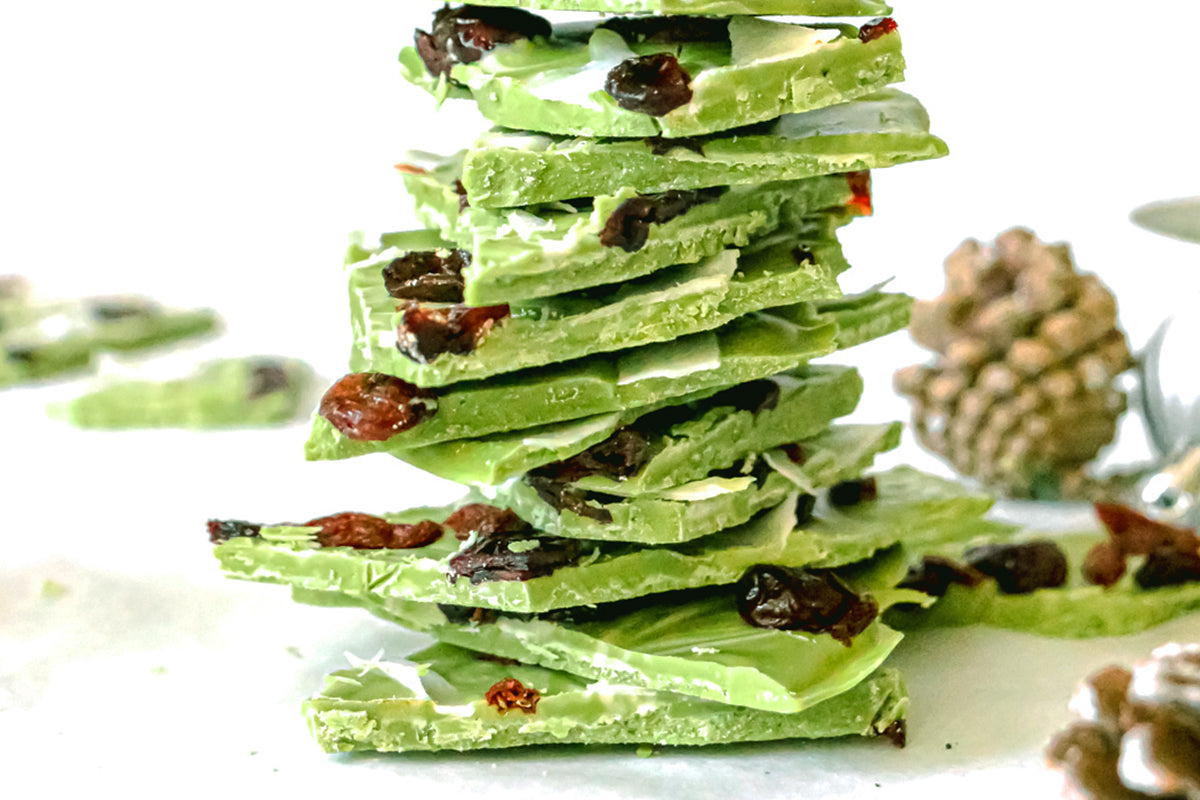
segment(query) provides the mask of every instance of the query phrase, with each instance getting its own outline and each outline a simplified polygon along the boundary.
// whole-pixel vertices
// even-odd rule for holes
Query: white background
[[[593,797],[756,792],[764,796],[866,794],[875,784],[929,794],[1049,786],[1037,753],[1060,722],[1071,683],[1091,666],[1132,657],[1169,636],[1198,636],[1194,620],[1118,642],[1060,643],[998,633],[964,632],[921,638],[899,653],[914,686],[913,745],[904,753],[868,746],[738,748],[634,760],[626,750],[352,761],[325,758],[307,741],[294,708],[347,648],[368,656],[381,644],[398,655],[403,636],[351,613],[292,608],[281,589],[224,583],[207,553],[202,530],[206,516],[300,519],[347,508],[380,511],[452,496],[454,491],[384,458],[306,465],[299,454],[304,428],[239,434],[81,434],[44,420],[43,405],[82,388],[78,384],[6,391],[0,398],[5,546],[0,562],[0,760],[10,786],[125,786],[133,795],[194,789],[374,792],[453,796],[453,787],[530,797],[534,788]],[[442,109],[398,78],[394,54],[431,15],[433,1],[287,3],[269,0],[46,2],[0,6],[0,272],[26,273],[49,296],[138,290],[172,304],[214,306],[226,316],[228,333],[204,352],[278,352],[304,356],[330,377],[343,370],[347,343],[341,252],[348,230],[405,228],[412,218],[391,166],[407,148],[451,150],[484,126],[465,104]],[[1129,3],[909,1],[897,9],[910,67],[906,88],[924,100],[952,157],[875,174],[876,217],[846,232],[849,291],[895,276],[894,288],[927,297],[940,291],[942,259],[965,237],[989,238],[1016,223],[1033,227],[1044,239],[1071,241],[1081,268],[1099,273],[1117,292],[1125,325],[1138,345],[1170,309],[1195,307],[1199,250],[1139,231],[1126,221],[1131,208],[1152,200],[1199,193],[1194,1],[1155,2],[1152,16],[1135,16]],[[922,355],[900,335],[856,355],[869,381],[860,417],[883,420],[908,415],[890,388],[890,373]],[[57,602],[39,595],[48,576],[69,587]],[[902,457],[928,467],[935,462],[909,447]]]

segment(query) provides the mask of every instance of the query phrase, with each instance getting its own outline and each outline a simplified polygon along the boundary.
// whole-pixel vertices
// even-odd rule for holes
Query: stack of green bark
[[[324,397],[306,450],[310,459],[336,459],[382,452],[471,488],[458,504],[375,516],[344,512],[296,526],[213,520],[208,527],[223,568],[233,577],[288,584],[301,602],[361,607],[438,640],[429,650],[336,673],[305,707],[313,732],[327,750],[462,749],[569,742],[679,744],[883,734],[901,741],[907,701],[899,675],[884,663],[901,636],[879,619],[886,608],[929,598],[901,585],[914,553],[1006,529],[982,519],[990,500],[906,468],[866,477],[876,455],[897,446],[899,425],[837,424],[856,407],[863,385],[854,369],[810,361],[899,329],[908,321],[908,297],[876,291],[843,296],[838,230],[871,211],[869,170],[945,155],[919,102],[889,86],[904,77],[899,32],[877,0],[491,0],[485,6],[444,7],[399,58],[406,78],[441,97],[471,100],[495,126],[465,152],[444,156],[414,153],[400,169],[425,229],[354,241],[347,257],[354,336],[351,369]],[[618,14],[552,25],[517,6]],[[864,17],[857,26],[819,21],[831,15]]]

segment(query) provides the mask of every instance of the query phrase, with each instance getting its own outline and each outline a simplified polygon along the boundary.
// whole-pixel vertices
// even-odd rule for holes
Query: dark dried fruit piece
[[[722,190],[718,188],[680,191],[671,191],[634,197],[623,202],[610,214],[599,237],[602,245],[606,247],[616,246],[628,252],[635,252],[644,246],[649,236],[649,226],[653,224],[663,224],[681,215],[694,206],[713,201],[719,197]]]
[[[494,8],[466,5],[456,9],[448,6],[436,12],[431,34],[417,29],[414,39],[417,51],[430,73],[435,76],[448,74],[455,63],[470,63],[480,60],[485,52],[493,49],[498,45],[538,36],[548,37],[551,33],[551,26],[545,19],[525,11],[508,8]]]
[[[871,216],[873,212],[872,195],[871,172],[863,170],[844,174],[846,178],[853,196],[848,205],[856,210],[863,216]]]
[[[657,136],[644,138],[644,141],[654,155],[659,156],[665,155],[675,148],[681,147],[704,157],[704,148],[705,140],[697,137],[690,137],[668,138]]]
[[[323,547],[351,547],[357,549],[406,549],[426,546],[439,539],[443,532],[441,526],[431,521],[423,521],[413,524],[397,524],[376,516],[354,512],[346,512],[310,520],[304,527],[320,527],[321,531],[317,535],[317,541]]]
[[[443,604],[437,604],[438,609],[444,614],[450,623],[462,625],[467,624],[492,624],[499,618],[500,612],[494,609]]]
[[[333,385],[323,396],[318,409],[320,415],[329,421],[337,430],[348,438],[361,441],[383,441],[398,433],[408,430],[436,412],[436,394],[395,377],[379,373],[350,373]]]
[[[277,392],[285,390],[289,387],[289,381],[287,373],[282,364],[276,361],[262,361],[252,366],[247,397],[252,400]]]
[[[1084,580],[1091,584],[1109,587],[1117,583],[1126,571],[1126,557],[1117,543],[1110,539],[1098,543],[1089,550],[1081,567],[1081,573]]]
[[[742,383],[721,391],[709,398],[708,405],[712,407],[731,406],[740,411],[749,411],[756,414],[761,411],[774,409],[778,404],[781,392],[779,383],[769,379],[759,379]]]
[[[1127,506],[1109,503],[1095,503],[1094,509],[1098,517],[1122,553],[1128,555],[1147,555],[1162,547],[1167,546],[1183,551],[1195,552],[1200,546],[1200,541],[1193,530],[1154,520]]]
[[[795,514],[796,523],[797,527],[803,527],[813,520],[816,503],[817,499],[815,495],[803,493],[798,496]]]
[[[445,303],[461,303],[463,299],[464,280],[461,272],[471,264],[471,254],[463,249],[448,250],[414,251],[394,260],[382,269],[385,287],[390,296],[397,299]]]
[[[791,254],[795,262],[798,264],[810,263],[815,264],[816,260],[814,254],[809,250],[798,246],[792,249]]]
[[[207,527],[210,543],[217,544],[231,539],[244,537],[253,538],[259,537],[262,525],[241,520],[219,520],[213,519],[207,521]]]
[[[470,206],[467,191],[461,179],[456,179],[454,185],[454,189],[459,198],[458,205],[460,214]]]
[[[905,747],[907,742],[907,736],[906,721],[902,719],[897,720],[893,720],[883,731],[879,731],[877,735],[887,738],[891,741],[894,746],[901,749]]]
[[[614,31],[628,42],[659,44],[698,42],[718,43],[728,41],[728,17],[669,15],[665,16],[650,16],[618,17],[605,20],[598,27]]]
[[[1134,580],[1143,590],[1200,581],[1200,553],[1181,551],[1171,546],[1163,546],[1149,554],[1142,565],[1134,574]]]
[[[807,455],[801,445],[797,443],[784,445],[782,448],[789,460],[798,465],[803,466],[807,460]]]
[[[497,708],[499,712],[503,714],[510,710],[517,709],[527,714],[534,714],[540,697],[540,692],[532,687],[525,687],[520,681],[510,677],[502,680],[490,687],[485,694],[485,699],[488,704]]]
[[[448,560],[451,582],[465,576],[474,585],[488,581],[526,580],[551,574],[558,568],[571,565],[578,560],[581,543],[577,540],[546,536],[531,534],[518,534],[479,535],[475,542],[465,547]],[[520,545],[516,551],[511,548],[514,544]]]
[[[662,116],[677,108],[687,105],[692,99],[693,93],[690,87],[690,76],[680,65],[676,57],[667,52],[627,58],[609,71],[604,86],[605,90],[621,108],[654,116]]]
[[[649,459],[651,455],[648,437],[636,428],[626,427],[618,430],[601,442],[568,459],[550,463],[531,471],[531,475],[550,478],[563,483],[570,483],[587,476],[597,475],[616,480],[621,480],[636,474]]]
[[[1007,594],[1025,594],[1041,588],[1054,588],[1064,585],[1067,575],[1067,560],[1063,551],[1054,542],[1040,540],[1021,544],[996,544],[980,546],[968,549],[964,555],[969,565],[985,575],[995,579],[1001,592]]]
[[[483,503],[472,503],[460,507],[444,520],[443,525],[455,531],[457,539],[466,540],[472,532],[487,535],[514,533],[528,529],[530,526],[510,508],[503,508]]]
[[[957,584],[972,587],[983,581],[985,576],[977,570],[941,556],[927,555],[917,564],[910,567],[904,579],[898,584],[898,588],[910,589],[936,597],[944,596],[950,585]]]
[[[569,511],[582,517],[592,519],[604,524],[612,523],[613,517],[609,510],[593,503],[593,494],[573,487],[557,478],[545,475],[529,473],[525,479],[542,500],[558,511]]]
[[[878,605],[873,598],[856,594],[830,572],[821,570],[812,571],[768,565],[756,565],[745,572],[736,587],[736,600],[739,613],[746,622],[756,627],[786,630],[798,630],[811,633],[826,633],[848,647],[853,637],[864,631],[878,615]]]
[[[876,40],[883,36],[896,31],[899,27],[893,18],[883,18],[872,21],[861,26],[858,33],[858,38],[864,43]]]
[[[834,506],[845,507],[876,500],[878,496],[878,486],[875,477],[867,477],[860,479],[840,482],[831,487],[828,491],[829,502]]]
[[[423,364],[431,364],[442,354],[464,354],[473,352],[496,324],[510,315],[509,305],[477,307],[459,306],[443,307],[426,307],[410,301],[406,306],[397,329],[397,349],[412,361]]]

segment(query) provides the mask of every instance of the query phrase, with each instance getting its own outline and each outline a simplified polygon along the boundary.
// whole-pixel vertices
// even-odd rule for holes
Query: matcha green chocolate
[[[427,390],[419,400],[427,414],[413,425],[383,441],[355,440],[344,435],[322,416],[317,417],[305,451],[310,460],[335,459],[516,430],[653,405],[707,391],[711,392],[792,369],[836,349],[837,317],[816,314],[806,306],[757,313],[740,318],[718,330],[620,352],[616,357],[605,354],[479,381],[465,382],[440,390]]]
[[[409,154],[422,165],[406,167],[403,178],[422,223],[471,254],[471,262],[463,270],[463,302],[474,307],[510,303],[638,278],[669,266],[689,264],[717,255],[729,247],[744,247],[776,230],[801,229],[803,218],[821,210],[846,208],[853,213],[869,212],[869,180],[861,173],[699,191],[694,203],[669,219],[645,225],[645,240],[638,246],[604,245],[610,219],[619,217],[639,195],[629,188],[574,204],[556,203],[504,210],[462,207],[457,187],[463,155],[446,158]]]
[[[661,15],[689,14],[704,15],[855,16],[877,16],[891,13],[891,7],[878,0],[475,0],[474,5],[519,7],[533,9],[605,12],[615,14],[630,14],[641,13]]]
[[[414,629],[427,630],[443,642],[616,685],[630,685],[767,711],[797,713],[850,689],[875,671],[899,643],[902,635],[876,620],[844,644],[830,634],[757,627],[746,622],[735,607],[733,587],[696,596],[687,594],[652,598],[653,602],[614,615],[601,608],[597,618],[557,622],[501,616],[486,622],[452,622],[438,606],[418,603],[382,603],[365,596],[345,596],[326,600],[319,595],[295,594],[297,600],[319,604],[359,604],[371,612]],[[855,568],[839,571],[838,578],[858,595],[871,595],[880,610],[920,595],[894,586],[904,573],[903,563],[894,552]]]
[[[310,395],[314,382],[311,370],[305,363],[292,359],[257,357],[224,359],[203,364],[191,376],[165,381],[131,380],[115,381],[79,397],[62,407],[61,415],[76,426],[84,428],[140,428],[169,427],[197,429],[275,424],[291,421],[308,410],[301,405]]]
[[[236,537],[216,546],[214,552],[226,573],[233,577],[364,597],[383,603],[400,602],[438,603],[528,613],[632,599],[650,594],[734,583],[748,567],[761,563],[831,567],[859,561],[901,541],[918,548],[968,536],[997,531],[997,525],[981,520],[991,500],[966,494],[958,487],[909,470],[895,470],[879,475],[880,500],[848,508],[818,507],[815,520],[797,528],[795,493],[773,509],[740,526],[676,546],[639,547],[617,542],[582,541],[577,562],[525,580],[450,580],[450,558],[461,550],[459,541],[449,533],[422,548],[361,550],[344,547],[321,547],[313,540],[317,529],[285,526],[263,527],[257,537]],[[411,524],[422,520],[443,521],[452,510],[422,508],[385,516],[390,522]]]
[[[733,742],[882,735],[902,723],[909,702],[897,672],[881,668],[850,689],[798,713],[768,712],[634,687],[591,683],[566,673],[524,664],[502,664],[451,645],[437,644],[402,662],[367,663],[329,675],[321,692],[304,703],[304,712],[314,737],[326,752],[469,750],[552,744],[614,744],[707,745]],[[494,686],[510,678],[539,694],[532,713],[490,705],[485,697]]]
[[[994,580],[985,580],[977,586],[951,585],[944,596],[927,609],[896,608],[888,618],[903,628],[981,625],[1031,632],[1050,637],[1077,638],[1126,635],[1147,629],[1200,609],[1200,581],[1146,589],[1139,587],[1131,577],[1136,566],[1116,584],[1107,588],[1086,583],[1079,569],[1089,549],[1106,537],[1100,531],[1081,531],[1047,537],[1059,545],[1067,556],[1068,580],[1063,587],[1039,589],[1027,594],[1004,594]],[[947,544],[934,548],[933,553],[962,562],[963,546]],[[995,541],[990,536],[972,544]],[[1014,541],[1011,535],[999,541]]]
[[[810,436],[855,408],[863,385],[854,369],[824,366],[803,368],[748,384],[743,384],[693,402],[635,409],[522,431],[509,432],[392,452],[395,456],[436,475],[464,484],[495,485],[556,461],[567,459],[604,442],[632,423],[647,440],[646,453],[651,457],[640,469],[631,487],[669,488],[704,476],[715,467],[731,465],[746,455]]]
[[[780,118],[772,122],[707,137],[682,139],[603,139],[556,137],[512,131],[494,131],[484,134],[464,159],[462,182],[471,205],[484,208],[514,206],[612,194],[629,185],[644,193],[790,180],[879,168],[947,155],[945,143],[930,133],[928,115],[915,98],[891,88],[859,100]]]
[[[97,354],[143,350],[210,333],[219,326],[219,317],[209,309],[181,310],[165,309],[141,297],[98,297],[80,301],[42,302],[32,301],[7,309],[4,324],[0,329],[0,387],[90,368]]]
[[[807,26],[745,16],[728,19],[727,31],[717,41],[641,42],[638,35],[617,33],[622,21],[607,20],[599,26],[560,26],[550,38],[524,39],[493,49],[476,62],[453,65],[449,79],[468,90],[484,117],[498,125],[515,129],[584,136],[639,137],[689,137],[715,132],[852,100],[904,79],[900,35],[894,31],[863,42],[856,27],[835,25]],[[605,89],[611,72],[625,61],[667,52],[677,63],[686,95],[665,114],[628,104],[623,107]],[[407,80],[441,97],[450,89],[445,76],[433,77],[413,46],[400,53],[401,72]]]
[[[748,521],[758,512],[778,505],[799,488],[811,493],[839,482],[856,478],[869,470],[877,454],[899,445],[900,425],[840,426],[797,444],[806,461],[783,474],[752,458],[745,463],[745,474],[729,477],[723,474],[693,480],[666,490],[623,497],[583,492],[580,497],[586,508],[562,508],[543,495],[526,479],[516,479],[492,491],[483,490],[483,494],[492,505],[512,508],[518,515],[546,534],[582,539],[627,541],[645,544],[673,544],[689,541]],[[781,450],[772,454],[773,460],[789,458]]]
[[[435,387],[667,340],[718,327],[750,312],[801,301],[841,296],[835,276],[847,267],[833,230],[850,219],[844,215],[829,214],[811,219],[779,243],[752,253],[730,249],[696,263],[660,270],[646,277],[611,287],[510,304],[507,315],[489,325],[466,353],[447,346],[439,353],[439,339],[423,347],[416,333],[425,314],[439,315],[442,306],[412,302],[401,305],[387,292],[383,272],[396,259],[452,246],[427,231],[385,235],[381,243],[388,246],[376,256],[356,263],[349,276],[352,318],[355,337],[350,363],[352,371],[386,372],[423,387]],[[404,340],[407,349],[401,353],[399,341]]]

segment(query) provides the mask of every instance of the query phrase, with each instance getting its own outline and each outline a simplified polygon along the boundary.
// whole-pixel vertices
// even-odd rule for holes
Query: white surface
[[[342,509],[383,510],[452,496],[454,489],[383,458],[306,465],[299,454],[304,428],[240,434],[82,434],[43,420],[43,405],[80,387],[60,386],[0,393],[6,545],[0,565],[0,759],[6,785],[55,796],[112,786],[134,797],[219,791],[234,797],[270,791],[361,797],[384,792],[416,797],[847,796],[1052,795],[1056,780],[1040,766],[1040,746],[1063,721],[1071,687],[1086,671],[1110,661],[1129,661],[1169,638],[1200,638],[1195,618],[1118,641],[1060,642],[994,632],[954,632],[910,639],[896,657],[910,680],[914,703],[910,748],[899,752],[879,743],[739,747],[634,758],[629,749],[389,758],[328,758],[317,751],[300,724],[296,706],[349,651],[400,653],[413,639],[353,612],[293,607],[282,588],[224,582],[207,552],[202,523],[209,516],[299,520]],[[432,117],[432,102],[399,81],[393,56],[435,4],[403,0],[317,4],[254,0],[76,2],[7,4],[0,13],[0,106],[6,110],[0,161],[0,271],[26,272],[49,295],[139,290],[177,305],[212,304],[225,313],[230,333],[207,351],[295,353],[332,375],[343,368],[347,345],[340,252],[348,229],[401,227],[411,218],[390,166],[406,148],[445,149],[481,124],[462,106]],[[1116,288],[1134,342],[1145,341],[1169,305],[1195,303],[1195,247],[1140,232],[1125,221],[1130,208],[1155,199],[1195,194],[1200,183],[1190,1],[1158,2],[1153,19],[1134,18],[1126,4],[973,3],[912,0],[898,5],[914,93],[921,97],[954,154],[944,161],[876,174],[876,216],[847,233],[851,289],[894,275],[896,288],[928,297],[941,287],[940,261],[965,236],[988,238],[1016,223],[1073,243],[1078,261]],[[860,419],[906,417],[907,407],[889,391],[891,370],[922,356],[901,336],[859,352],[869,386]],[[61,599],[42,597],[44,578],[68,587]],[[909,448],[900,457],[928,467],[937,463]]]

